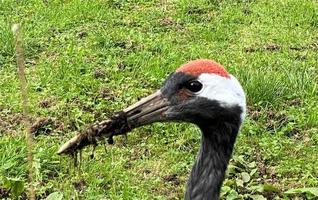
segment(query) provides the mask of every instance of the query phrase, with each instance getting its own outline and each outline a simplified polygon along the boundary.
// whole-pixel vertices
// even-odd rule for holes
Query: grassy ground
[[[13,23],[21,22],[23,26],[27,75],[35,136],[35,163],[36,193],[38,198],[45,198],[49,195],[66,199],[182,199],[185,188],[185,183],[199,146],[200,134],[196,127],[186,124],[156,124],[136,130],[128,136],[128,141],[117,137],[114,146],[99,146],[91,160],[91,149],[85,149],[80,168],[74,168],[72,159],[55,155],[59,146],[86,125],[95,121],[107,118],[112,112],[123,108],[160,87],[166,76],[184,62],[198,58],[211,58],[221,63],[240,80],[248,96],[249,114],[237,142],[222,194],[224,199],[269,199],[292,198],[296,199],[317,198],[318,176],[318,104],[318,5],[316,1],[303,0],[239,1],[198,0],[194,1],[136,1],[115,0],[109,1],[15,1],[5,0],[0,2],[0,109],[0,198],[19,196],[24,199],[27,188],[26,149],[21,120],[21,101],[15,63],[14,43],[10,28]],[[308,188],[300,190],[291,190],[298,188]]]

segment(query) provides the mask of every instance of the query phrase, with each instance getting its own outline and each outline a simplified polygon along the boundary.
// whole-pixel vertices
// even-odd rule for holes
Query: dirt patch
[[[10,192],[11,191],[3,188],[0,188],[0,198],[3,199],[7,199],[9,196]]]
[[[49,108],[50,106],[51,101],[50,103],[50,101],[45,99],[45,100],[40,101],[39,103],[39,107],[44,108]]]
[[[160,26],[169,28],[170,27],[175,29],[176,30],[183,30],[183,28],[182,24],[181,24],[177,22],[171,18],[163,18],[158,21]]]
[[[253,47],[248,47],[244,48],[244,51],[250,53],[254,52],[259,51],[259,48]]]
[[[49,28],[49,33],[50,31],[53,35],[54,37],[56,34],[60,34],[61,32],[61,31],[54,27],[50,27],[52,28]]]
[[[256,151],[255,152],[255,159],[257,163],[257,167],[263,184],[264,182],[263,177],[265,177],[266,173],[266,162],[264,161],[262,156],[260,152],[262,151],[258,150]]]
[[[302,103],[300,98],[294,98],[296,99],[289,100],[287,103],[288,105],[293,106],[300,106],[301,104]]]
[[[122,70],[126,69],[126,64],[122,62],[120,62],[117,64],[117,68],[120,70]]]
[[[130,169],[134,166],[133,165],[131,161],[129,161],[123,165],[123,168],[126,169]]]
[[[242,9],[242,11],[245,15],[249,15],[253,13],[252,12],[249,8],[246,7]]]
[[[265,45],[261,47],[248,47],[244,48],[244,51],[248,53],[257,52],[272,51],[277,51],[281,50],[281,46],[280,46],[276,44],[269,44]]]
[[[35,123],[32,125],[30,129],[31,133],[32,133],[36,136],[40,135],[41,134],[49,134],[52,130],[52,128],[48,127],[53,125],[53,123],[52,119],[48,118],[41,118],[37,119]]]
[[[73,183],[73,187],[74,186],[76,190],[81,191],[82,191],[87,184],[85,180],[83,179],[82,179],[78,181]]]
[[[62,132],[66,130],[66,126],[65,125],[62,121],[56,120],[54,120],[53,125],[55,131]]]
[[[256,121],[257,120],[259,119],[262,114],[262,112],[260,108],[252,106],[248,106],[247,110],[248,114],[248,115],[251,119]]]
[[[106,76],[106,72],[102,69],[99,68],[94,70],[94,75],[93,73],[94,78],[99,79],[100,78],[104,78]]]
[[[113,42],[114,47],[118,47],[122,49],[129,50],[134,50],[138,48],[138,44],[135,42],[131,40],[117,40],[119,41],[115,41]]]
[[[281,48],[279,45],[275,44],[269,44],[264,47],[265,50],[274,51],[280,50]]]
[[[168,182],[174,185],[178,185],[180,184],[180,180],[177,175],[178,174],[172,173],[174,174],[167,175],[163,177],[163,181],[167,183]]]
[[[162,26],[170,26],[176,24],[176,22],[170,18],[164,18],[159,20],[159,24]]]
[[[23,114],[19,113],[16,114],[15,113],[11,119],[9,118],[10,123],[14,124],[15,125],[16,125],[23,122],[24,118]]]
[[[146,148],[143,152],[143,156],[146,157],[152,156],[151,155],[151,151],[150,153],[149,149]]]
[[[87,32],[83,31],[82,31],[78,33],[77,36],[77,37],[81,39],[87,36],[89,34]]]
[[[107,88],[100,88],[98,92],[99,93],[99,97],[107,100],[114,100],[115,95],[113,93],[111,89]]]
[[[301,136],[300,132],[301,134],[301,129],[298,128],[296,127],[290,130],[285,132],[284,135],[288,137],[295,137],[295,138],[299,137],[300,134]]]
[[[169,188],[156,187],[152,187],[151,190],[151,191],[154,195],[155,196],[163,196],[167,199],[170,200],[183,199],[184,194],[183,194],[181,189],[177,187],[173,186]]]
[[[151,170],[149,169],[143,169],[142,172],[146,174],[150,174],[151,172]]]
[[[17,131],[17,126],[21,125],[23,122],[24,118],[22,114],[20,113],[0,113],[0,133],[12,133]]]
[[[284,113],[277,112],[273,110],[270,109],[266,114],[267,114],[267,118],[271,120],[273,120],[281,124],[283,123],[284,125],[288,120],[289,122],[288,116]]]
[[[317,41],[314,41],[311,43],[300,46],[290,46],[289,49],[296,51],[312,50],[314,51],[318,50],[318,39],[315,40]]]
[[[270,109],[266,112],[266,120],[265,125],[267,130],[272,131],[270,130],[275,130],[277,128],[282,127],[286,125],[291,121],[288,116],[285,113],[279,112],[274,111],[276,110]]]
[[[313,141],[311,136],[309,135],[308,134],[308,130],[304,130],[306,131],[299,129],[297,129],[298,132],[293,135],[293,138],[297,140],[301,141],[306,145],[312,145],[316,143]]]
[[[0,118],[0,133],[5,131],[7,128],[7,123]]]

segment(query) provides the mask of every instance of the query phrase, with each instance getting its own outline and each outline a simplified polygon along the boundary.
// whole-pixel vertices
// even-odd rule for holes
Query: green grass
[[[0,116],[0,197],[5,198],[6,191],[13,197],[5,185],[5,178],[15,178],[24,182],[24,194],[27,189],[26,149],[21,121],[21,100],[16,70],[13,36],[10,29],[13,23],[23,24],[24,45],[32,115],[34,121],[39,118],[49,118],[50,122],[39,130],[34,151],[37,197],[43,198],[56,191],[66,199],[182,199],[187,178],[199,146],[200,134],[198,129],[189,124],[156,124],[136,130],[128,136],[127,143],[122,137],[115,138],[115,146],[97,147],[94,159],[89,158],[91,148],[84,151],[80,169],[74,169],[71,159],[55,155],[58,147],[88,124],[108,117],[113,112],[125,107],[160,87],[167,75],[184,62],[198,58],[211,58],[221,63],[240,80],[247,94],[249,109],[249,114],[238,138],[222,193],[224,199],[261,198],[260,194],[269,199],[310,198],[314,194],[298,192],[292,195],[285,193],[288,189],[318,187],[318,134],[318,88],[318,5],[316,1],[296,0],[250,1],[202,1],[127,1],[123,0],[101,1],[15,1],[5,0],[0,2]]]

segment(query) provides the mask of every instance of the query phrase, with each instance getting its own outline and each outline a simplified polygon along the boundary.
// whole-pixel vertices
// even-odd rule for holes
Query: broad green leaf
[[[234,174],[238,171],[238,167],[237,167],[233,165],[229,165],[227,169],[227,173],[230,174]]]
[[[223,186],[221,190],[223,194],[224,193],[225,194],[229,192],[231,189],[229,186]]]
[[[236,185],[240,187],[243,187],[243,180],[239,179],[236,179]]]
[[[231,190],[229,194],[226,196],[226,200],[234,200],[239,198],[239,194],[234,190]]]
[[[256,162],[254,161],[250,163],[249,162],[248,167],[252,169],[255,168],[256,168]]]
[[[268,200],[262,195],[250,195],[248,196],[254,200]]]
[[[18,181],[13,181],[11,184],[11,190],[12,194],[16,197],[20,196],[24,190],[24,182],[20,180]]]
[[[6,177],[1,178],[3,179],[3,185],[5,188],[10,189],[11,187],[11,181]]]
[[[230,193],[231,189],[232,191],[231,187],[227,186],[222,186],[221,191],[221,196],[223,197]]]
[[[252,191],[256,191],[262,193],[263,191],[263,185],[259,184],[259,185],[250,186],[249,189]]]
[[[12,178],[4,177],[2,178],[3,180],[3,185],[6,189],[10,189],[13,196],[18,197],[24,190],[24,181],[18,178]]]
[[[244,172],[241,173],[241,174],[243,182],[246,183],[250,181],[250,175],[248,173]]]
[[[45,200],[62,200],[63,198],[63,194],[60,192],[54,192],[52,193],[48,196],[47,197]]]

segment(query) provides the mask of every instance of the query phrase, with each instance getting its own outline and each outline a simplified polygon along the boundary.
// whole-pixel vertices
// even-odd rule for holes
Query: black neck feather
[[[231,123],[223,122],[222,124],[203,127],[201,127],[202,132],[202,136],[201,145],[196,161],[192,169],[190,177],[188,181],[187,190],[185,196],[185,200],[212,200],[219,199],[220,191],[225,174],[226,169],[232,153],[236,137],[239,129],[240,123]]]

